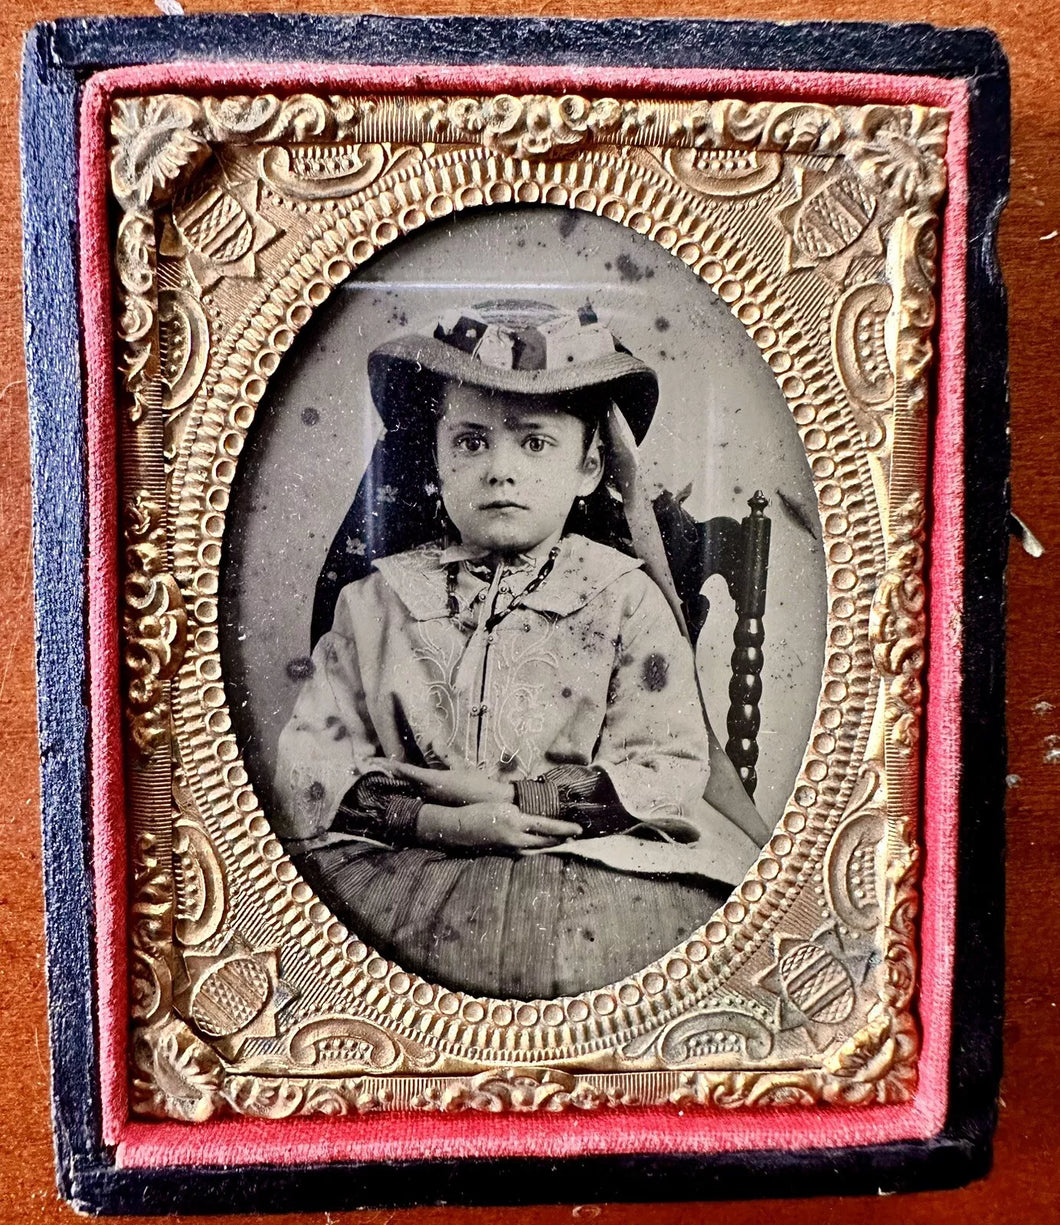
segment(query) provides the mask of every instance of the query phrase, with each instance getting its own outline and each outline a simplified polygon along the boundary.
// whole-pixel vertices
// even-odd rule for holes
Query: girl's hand
[[[469,849],[520,850],[540,849],[557,845],[563,840],[580,835],[581,827],[571,822],[524,814],[513,803],[493,802],[478,802],[455,807],[427,803],[421,808],[417,823],[417,832],[420,842],[427,845]]]
[[[514,801],[514,787],[509,783],[502,783],[491,779],[479,771],[455,769],[432,769],[401,762],[389,762],[388,769],[392,775],[413,783],[418,787],[422,798],[436,804],[457,806],[481,803],[510,803]]]

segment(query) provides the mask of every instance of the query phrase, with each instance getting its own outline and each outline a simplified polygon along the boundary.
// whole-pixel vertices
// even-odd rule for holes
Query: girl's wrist
[[[446,817],[448,810],[447,806],[428,802],[424,802],[421,806],[417,815],[415,830],[417,842],[423,845],[432,845],[443,841]]]

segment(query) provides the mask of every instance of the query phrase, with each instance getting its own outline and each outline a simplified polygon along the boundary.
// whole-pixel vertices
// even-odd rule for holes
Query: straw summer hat
[[[638,444],[647,432],[658,398],[658,383],[654,371],[622,346],[588,306],[576,311],[528,300],[499,300],[445,313],[431,332],[411,333],[379,346],[369,355],[368,368],[372,398],[388,430],[409,425],[429,407],[436,410],[444,384],[454,382],[501,392],[554,397],[589,389],[613,401],[624,415]]]

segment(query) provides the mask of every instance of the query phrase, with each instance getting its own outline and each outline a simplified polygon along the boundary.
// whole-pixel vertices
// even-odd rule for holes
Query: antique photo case
[[[858,75],[862,28],[835,27],[837,62],[807,59],[811,27],[731,26],[722,52],[708,23],[637,23],[660,67],[622,68],[619,23],[304,21],[294,28],[348,49],[314,63],[197,64],[153,22],[157,59],[131,67],[117,26],[95,27],[114,57],[77,88],[27,83],[26,129],[80,111],[74,311],[84,322],[84,418],[87,587],[82,655],[88,682],[84,895],[94,914],[90,1012],[78,1040],[94,1048],[92,1085],[56,1084],[60,1152],[95,1152],[92,1178],[61,1177],[74,1200],[99,1207],[194,1206],[223,1186],[234,1207],[535,1198],[505,1186],[505,1172],[565,1157],[573,1196],[711,1193],[936,1185],[972,1176],[989,1150],[997,1012],[964,994],[966,942],[997,900],[989,820],[958,855],[957,831],[1004,777],[999,708],[978,677],[1000,650],[1004,446],[968,390],[1004,385],[1003,311],[969,218],[998,208],[1005,180],[970,176],[1004,156],[1004,60],[986,35],[889,31],[892,70]],[[470,66],[427,47],[428,30],[486,52],[487,33],[533,36],[522,63]],[[49,653],[64,581],[40,563],[42,741],[54,735]],[[33,343],[46,278],[28,242],[29,361],[36,405],[59,385]],[[36,409],[38,532],[48,530],[48,439]],[[27,164],[27,234],[52,218]],[[76,61],[88,48],[62,26],[38,31]],[[969,801],[968,726],[979,736],[979,800]],[[425,1171],[420,1191],[397,1186],[394,1161]],[[255,19],[206,22],[265,42]],[[686,34],[698,49],[686,67],[664,67]],[[757,30],[780,59],[754,60],[745,42]],[[967,662],[968,615],[981,617],[978,661]],[[987,599],[968,613],[968,557]],[[691,1174],[690,1190],[658,1187],[664,1169]],[[59,793],[45,761],[45,829]],[[49,881],[52,937],[66,884]]]

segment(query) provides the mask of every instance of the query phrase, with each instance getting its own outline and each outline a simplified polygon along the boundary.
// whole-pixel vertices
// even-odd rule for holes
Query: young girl
[[[623,506],[608,475],[609,459],[624,455],[626,471],[655,408],[655,373],[621,347],[588,309],[575,314],[538,303],[499,301],[445,317],[429,335],[409,335],[380,347],[368,359],[372,394],[388,431],[354,504],[366,539],[349,539],[375,563],[368,576],[343,586],[280,744],[276,784],[284,821],[276,823],[310,882],[358,935],[407,969],[447,986],[489,996],[542,999],[599,987],[647,965],[706,921],[754,859],[756,842],[702,799],[711,774],[711,746],[696,685],[692,652],[662,591],[632,555],[611,546]]]

